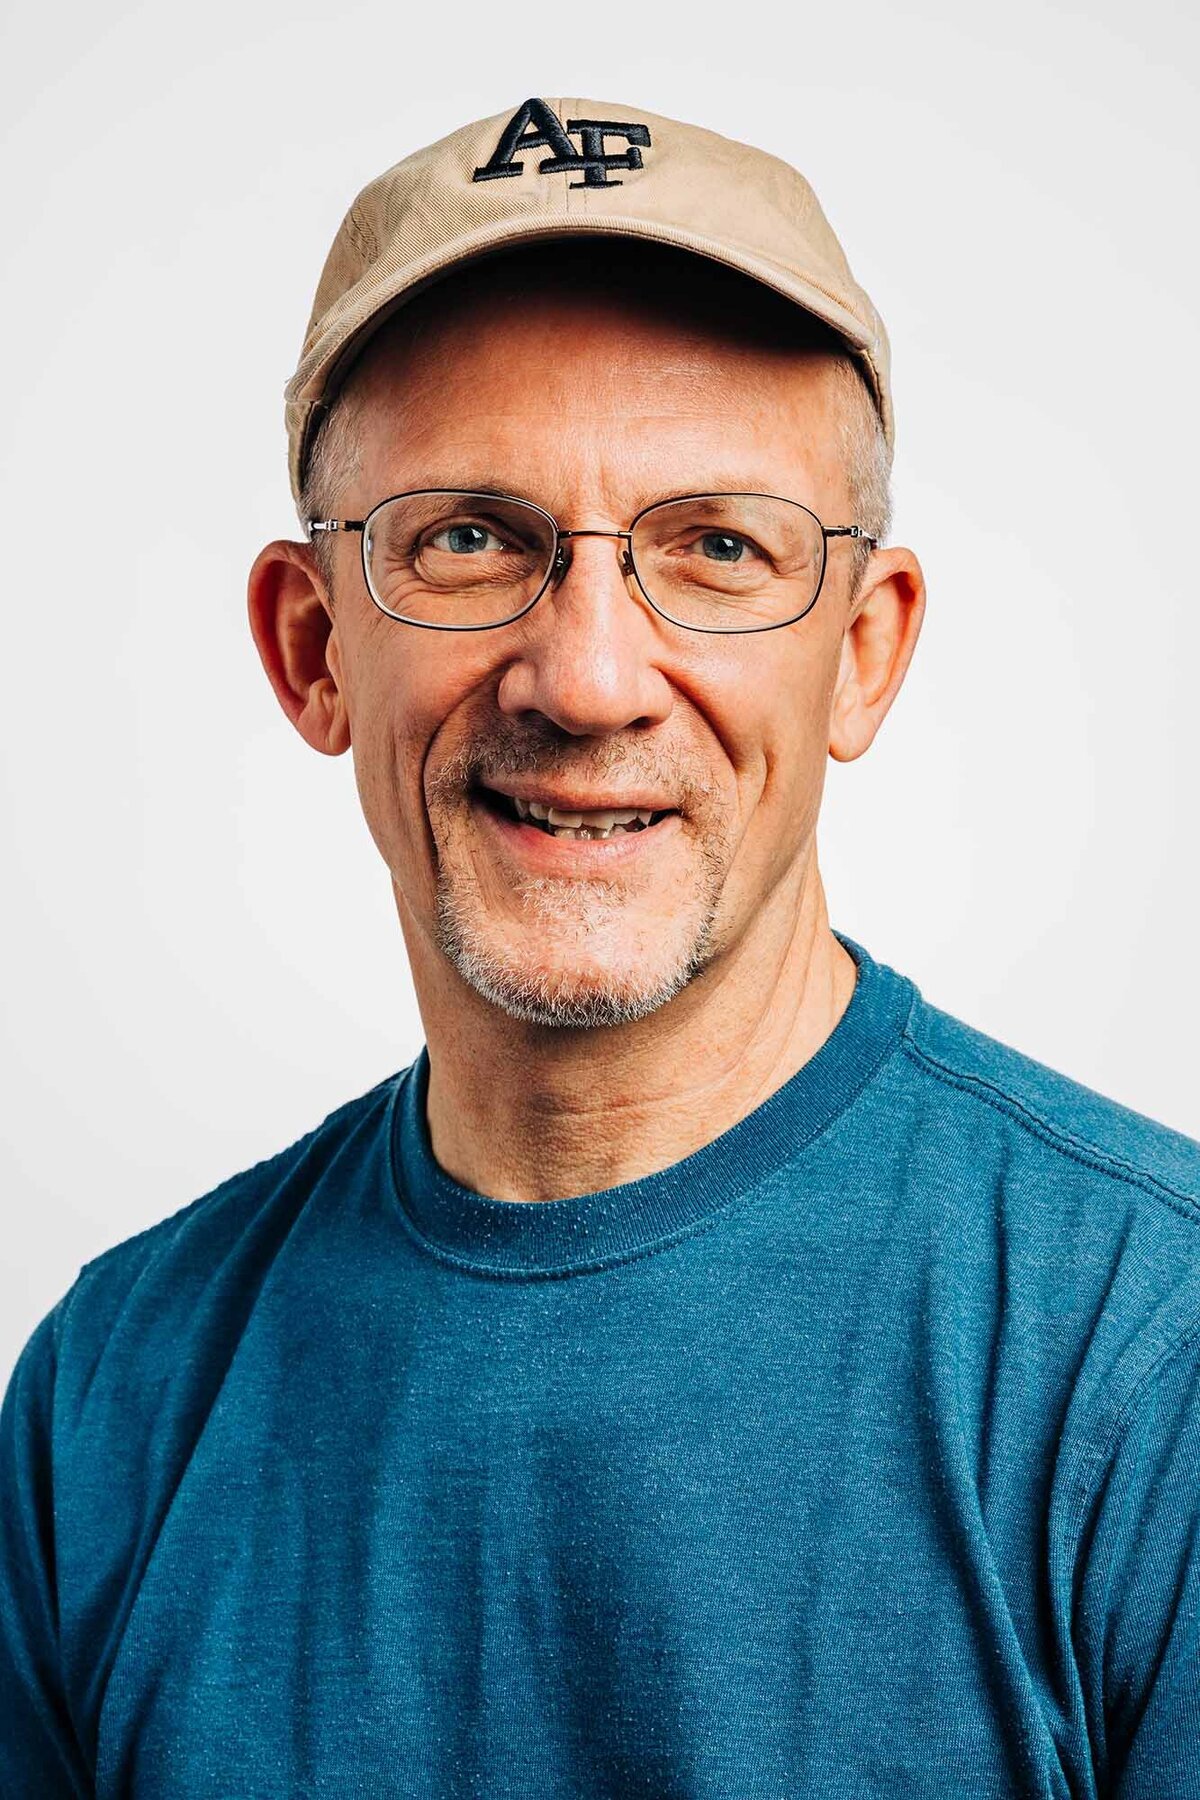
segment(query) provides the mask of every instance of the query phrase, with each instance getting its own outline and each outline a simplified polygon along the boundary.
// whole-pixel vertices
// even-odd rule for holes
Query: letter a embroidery
[[[516,112],[505,127],[489,161],[472,173],[475,181],[521,176],[524,171],[524,156],[527,151],[545,148],[553,153],[537,165],[537,173],[582,172],[583,180],[570,182],[571,188],[621,186],[619,181],[608,179],[608,171],[617,168],[637,170],[644,166],[640,150],[651,145],[649,129],[641,123],[588,120],[567,120],[566,130],[543,100],[531,98]],[[605,140],[614,137],[624,138],[629,148],[619,153],[605,153]],[[583,154],[578,154],[569,134],[579,134]]]

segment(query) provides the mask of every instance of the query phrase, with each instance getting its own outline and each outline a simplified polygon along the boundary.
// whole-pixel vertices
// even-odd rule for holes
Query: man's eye
[[[695,557],[713,564],[746,567],[763,559],[763,552],[753,540],[737,532],[710,529],[696,531],[696,535],[687,537],[679,544],[679,553],[689,557]]]
[[[746,540],[735,534],[724,532],[709,532],[702,535],[698,541],[701,554],[710,560],[725,563],[734,563],[749,559],[751,547]]]
[[[471,555],[486,551],[504,550],[506,546],[495,534],[475,523],[454,523],[443,528],[431,536],[428,542],[430,548],[458,555]]]

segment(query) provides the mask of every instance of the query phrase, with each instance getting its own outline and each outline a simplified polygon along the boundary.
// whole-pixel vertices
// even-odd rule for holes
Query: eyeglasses
[[[754,493],[699,494],[672,498],[647,506],[624,531],[566,530],[548,513],[530,501],[483,491],[418,490],[385,498],[361,520],[309,519],[309,537],[336,532],[360,532],[363,574],[371,599],[388,617],[435,630],[484,630],[515,621],[565,576],[571,561],[570,539],[608,536],[621,542],[620,567],[657,614],[689,630],[714,633],[769,631],[796,622],[814,607],[824,580],[830,538],[862,539],[874,550],[879,542],[858,525],[826,527],[807,506],[784,498]]]

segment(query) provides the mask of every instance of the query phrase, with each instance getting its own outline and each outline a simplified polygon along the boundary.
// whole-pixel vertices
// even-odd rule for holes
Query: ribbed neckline
[[[600,1192],[540,1202],[499,1200],[476,1193],[449,1177],[434,1160],[426,1114],[429,1062],[427,1049],[397,1081],[388,1120],[393,1177],[403,1215],[427,1248],[463,1266],[495,1274],[558,1276],[593,1269],[665,1246],[751,1191],[792,1158],[852,1102],[895,1046],[917,991],[912,983],[838,931],[837,936],[858,967],[851,1001],[828,1039],[788,1082],[736,1125],[668,1169]]]

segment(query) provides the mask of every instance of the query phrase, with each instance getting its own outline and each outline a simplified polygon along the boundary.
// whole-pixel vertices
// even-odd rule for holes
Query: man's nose
[[[561,572],[517,629],[523,629],[522,644],[502,675],[497,696],[500,709],[512,716],[537,711],[565,731],[576,736],[601,736],[634,726],[662,723],[672,708],[672,690],[659,664],[664,647],[655,616],[637,589],[624,539],[616,534],[580,534],[563,542]]]

